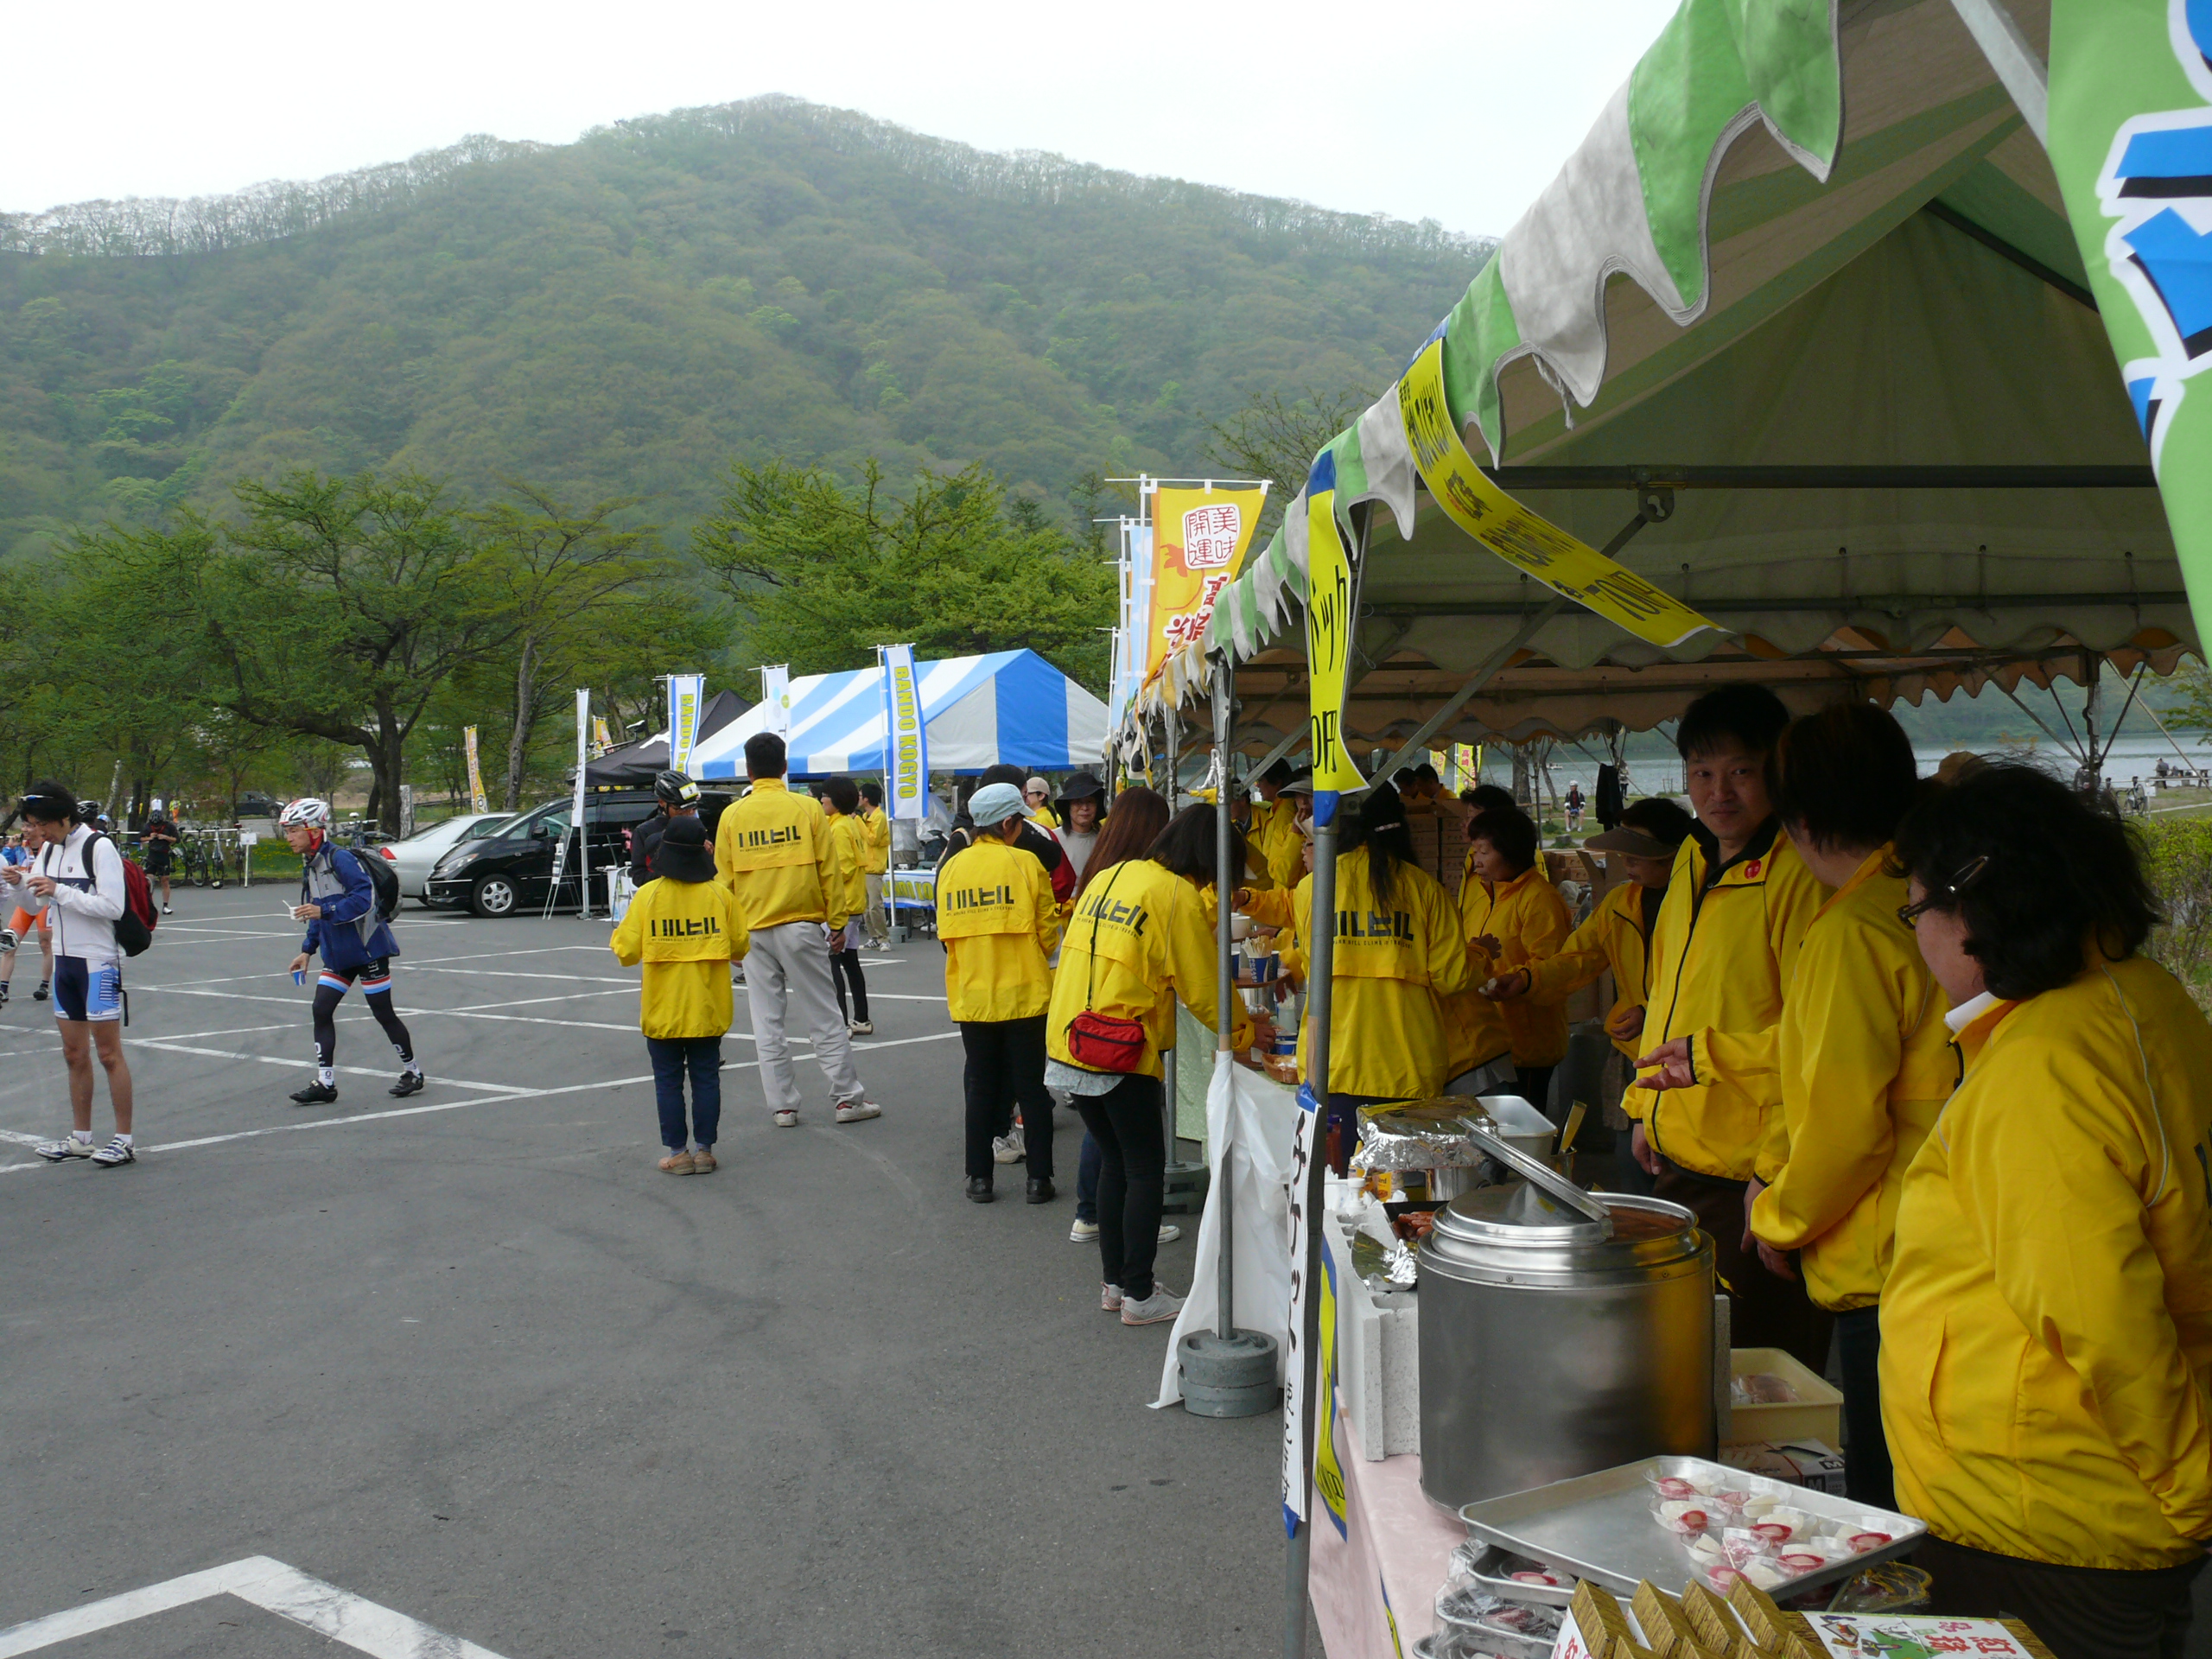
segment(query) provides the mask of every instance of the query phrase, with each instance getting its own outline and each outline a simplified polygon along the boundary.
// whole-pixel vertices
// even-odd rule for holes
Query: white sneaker
[[[96,1166],[111,1166],[136,1162],[133,1143],[118,1135],[107,1144],[91,1154],[91,1160]]]
[[[1119,1287],[1110,1284],[1102,1284],[1100,1307],[1103,1312],[1119,1312],[1125,1305],[1122,1293]]]
[[[874,1032],[874,1028],[871,1021],[855,1020],[848,1022],[849,1036],[873,1035]]]
[[[1183,1234],[1179,1225],[1173,1224],[1163,1224],[1160,1229],[1157,1237],[1157,1243],[1162,1245],[1171,1243],[1179,1239]]]
[[[1096,1221],[1087,1221],[1078,1218],[1072,1224],[1069,1236],[1071,1241],[1080,1243],[1096,1241],[1100,1230]]]
[[[863,1098],[837,1104],[835,1110],[836,1121],[840,1123],[853,1123],[880,1116],[880,1107],[876,1103]]]
[[[786,1109],[775,1111],[772,1115],[772,1122],[776,1127],[790,1128],[799,1126],[799,1115],[797,1110]]]
[[[993,1139],[993,1154],[995,1161],[1002,1165],[1010,1165],[1026,1160],[1026,1142],[1022,1128],[1017,1124],[1007,1135]]]
[[[1180,1313],[1185,1299],[1173,1294],[1156,1282],[1153,1294],[1141,1300],[1122,1300],[1121,1313],[1122,1324],[1133,1326],[1172,1320]]]
[[[96,1150],[89,1136],[79,1138],[73,1134],[57,1141],[38,1142],[34,1148],[35,1154],[49,1161],[59,1162],[72,1158],[91,1158]]]

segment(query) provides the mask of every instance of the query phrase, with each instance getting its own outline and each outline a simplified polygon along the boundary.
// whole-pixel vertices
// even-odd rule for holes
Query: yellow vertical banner
[[[1475,747],[1465,744],[1454,744],[1453,750],[1454,790],[1467,788],[1478,781],[1480,765],[1479,752]]]
[[[1337,1262],[1325,1233],[1322,1243],[1318,1370],[1318,1409],[1316,1416],[1313,1476],[1313,1490],[1340,1537],[1348,1535],[1346,1484],[1336,1446],[1339,1304],[1337,1291]]]
[[[1317,462],[1307,485],[1307,594],[1306,609],[1313,787],[1318,794],[1361,790],[1366,783],[1344,746],[1343,727],[1352,639],[1357,622],[1353,574],[1333,512],[1334,456],[1325,451]],[[1322,804],[1317,800],[1316,813],[1322,823]]]
[[[472,811],[480,813],[488,810],[488,803],[480,772],[478,728],[473,725],[464,728],[464,744]]]
[[[1158,678],[1173,656],[1204,639],[1216,599],[1240,571],[1264,503],[1266,485],[1209,483],[1200,488],[1160,486],[1154,496],[1149,620],[1141,683],[1147,686]]]

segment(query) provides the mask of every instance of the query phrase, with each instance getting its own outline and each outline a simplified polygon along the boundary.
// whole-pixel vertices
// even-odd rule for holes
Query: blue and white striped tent
[[[1107,714],[1103,702],[1033,652],[1022,650],[917,664],[931,772],[975,774],[993,765],[1010,762],[1034,772],[1097,766],[1106,743]],[[870,670],[794,677],[790,683],[789,767],[796,775],[881,773],[887,763],[880,671]],[[692,773],[700,779],[741,779],[747,776],[742,747],[749,737],[766,728],[767,708],[758,705],[699,743],[693,752]]]

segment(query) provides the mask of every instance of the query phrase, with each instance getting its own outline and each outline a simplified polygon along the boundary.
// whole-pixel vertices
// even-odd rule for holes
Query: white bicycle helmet
[[[279,818],[279,828],[305,827],[327,830],[331,819],[331,809],[327,802],[315,798],[303,798],[289,803],[283,809]]]

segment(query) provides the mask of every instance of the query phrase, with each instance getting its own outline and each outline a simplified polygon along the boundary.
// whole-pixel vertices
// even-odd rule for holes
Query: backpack
[[[112,925],[117,944],[129,957],[141,955],[151,945],[153,931],[158,923],[158,911],[152,899],[147,875],[137,861],[120,854],[125,887],[125,906]],[[84,845],[84,864],[88,875],[93,868],[92,855],[96,844],[112,840],[105,834],[95,833]]]
[[[372,912],[359,920],[370,924],[363,931],[364,944],[375,924],[391,922],[399,912],[402,898],[399,879],[391,861],[378,855],[332,845],[334,870],[337,855],[344,853],[365,872],[373,890]],[[308,902],[308,892],[303,871],[302,887],[302,903]]]

